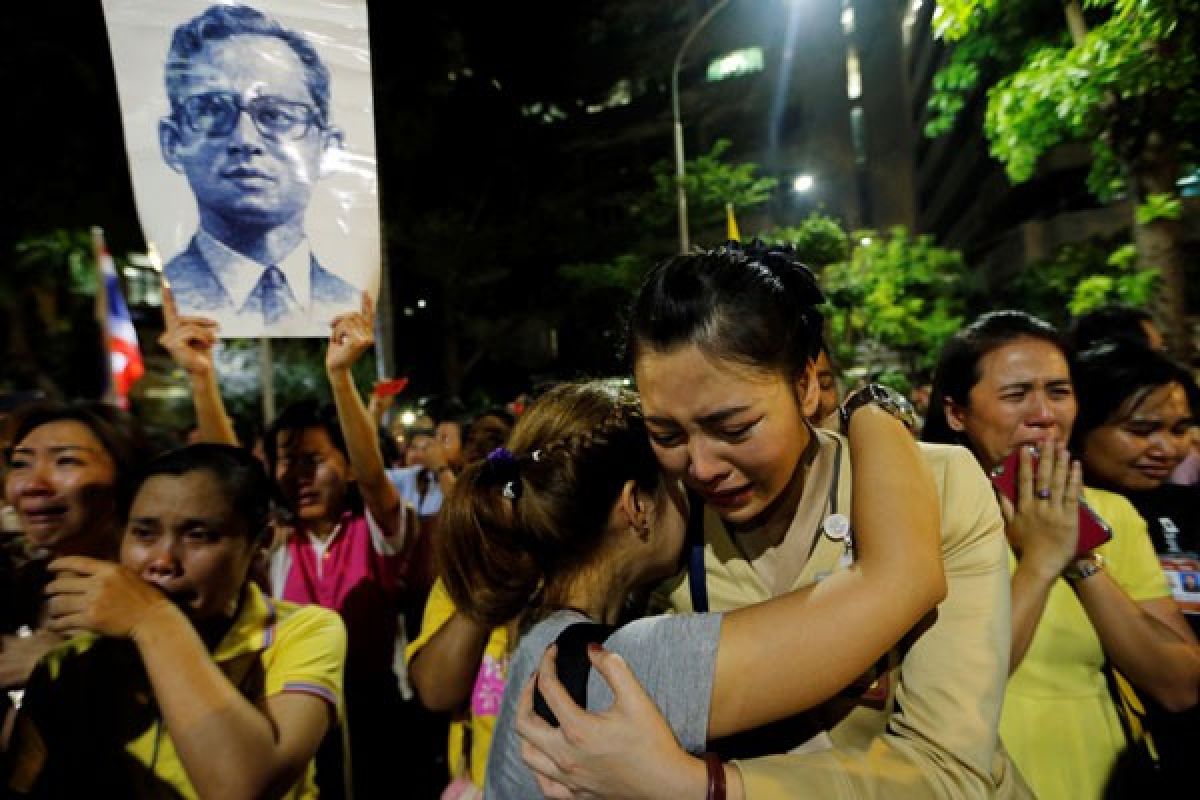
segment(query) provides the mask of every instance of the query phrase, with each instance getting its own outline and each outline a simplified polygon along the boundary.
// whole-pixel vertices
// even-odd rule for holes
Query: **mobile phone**
[[[1079,510],[1079,530],[1075,558],[1082,557],[1097,547],[1109,541],[1112,537],[1111,527],[1089,507],[1084,499],[1080,497]],[[1019,467],[1019,452],[1020,448],[1016,448],[998,465],[992,471],[990,476],[993,484],[999,492],[1015,505],[1017,501],[1017,479]],[[1036,471],[1039,457],[1035,451],[1031,456],[1031,469]]]
[[[408,378],[403,377],[381,382],[375,386],[373,391],[376,396],[385,397],[396,395],[405,389],[409,382]]]

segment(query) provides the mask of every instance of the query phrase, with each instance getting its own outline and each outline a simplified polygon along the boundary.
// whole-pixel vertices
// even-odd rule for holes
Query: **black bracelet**
[[[707,752],[702,756],[706,766],[707,778],[707,785],[706,800],[726,800],[726,779],[724,765],[719,754],[712,752]]]

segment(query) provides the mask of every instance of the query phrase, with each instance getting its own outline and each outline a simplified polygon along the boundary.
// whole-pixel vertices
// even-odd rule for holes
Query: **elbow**
[[[444,674],[440,680],[436,676],[429,674],[430,671],[422,668],[422,661],[418,658],[410,662],[410,675],[414,692],[421,706],[430,712],[441,713],[453,712],[464,706],[469,698],[471,686],[463,690],[453,681],[447,681]]]
[[[1200,699],[1200,688],[1193,677],[1190,681],[1176,681],[1171,685],[1158,687],[1150,693],[1157,703],[1163,707],[1167,712],[1178,713],[1187,711],[1195,707]]]

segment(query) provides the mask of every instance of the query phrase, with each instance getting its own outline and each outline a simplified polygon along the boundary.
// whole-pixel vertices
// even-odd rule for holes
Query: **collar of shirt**
[[[195,237],[198,250],[212,269],[223,289],[231,299],[234,309],[242,309],[261,279],[268,266],[233,250],[200,228]],[[293,299],[302,310],[310,306],[311,261],[311,246],[305,237],[277,266],[284,276]]]

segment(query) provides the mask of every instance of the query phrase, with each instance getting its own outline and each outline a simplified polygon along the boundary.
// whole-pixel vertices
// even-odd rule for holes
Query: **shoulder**
[[[37,668],[43,672],[46,678],[52,681],[57,680],[63,675],[66,668],[84,658],[90,653],[98,640],[98,637],[92,634],[82,634],[58,645],[45,654],[39,662]]]
[[[328,609],[315,605],[301,605],[283,601],[275,601],[278,634],[271,646],[301,646],[308,644],[335,652],[345,652],[346,636],[345,626],[338,614]]]
[[[228,300],[220,283],[210,265],[200,252],[193,237],[187,247],[168,262],[164,267],[164,275],[169,283],[176,300],[182,307],[183,313],[217,310],[227,305]]]
[[[1115,528],[1129,526],[1140,526],[1144,528],[1145,524],[1136,508],[1125,496],[1109,491],[1085,486],[1084,493],[1087,504],[1111,526]]]
[[[314,254],[311,261],[311,291],[314,302],[338,304],[352,303],[356,309],[361,290],[338,275],[322,266]]]

